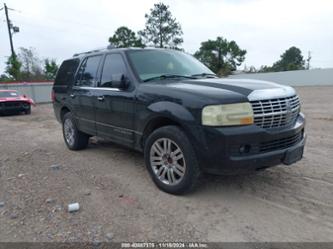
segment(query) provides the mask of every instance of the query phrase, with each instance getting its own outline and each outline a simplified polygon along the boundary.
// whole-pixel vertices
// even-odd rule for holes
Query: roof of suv
[[[157,50],[166,50],[163,48],[158,48],[150,47],[142,48],[136,47],[118,48],[106,47],[108,48],[98,49],[97,49],[85,52],[79,53],[74,54],[73,57],[78,58],[83,57],[89,55],[101,54],[106,52],[113,51],[120,51],[137,50],[148,50],[152,49]]]

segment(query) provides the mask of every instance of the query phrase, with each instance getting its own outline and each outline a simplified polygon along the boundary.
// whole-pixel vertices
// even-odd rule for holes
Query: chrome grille
[[[295,122],[300,110],[300,103],[299,98],[296,94],[294,96],[282,98],[278,98],[265,100],[250,101],[252,106],[254,114],[254,123],[258,126],[267,129],[285,127],[292,126]]]
[[[22,105],[22,102],[18,101],[7,101],[9,102],[5,102],[3,103],[5,107],[18,107]]]
[[[296,144],[302,140],[303,138],[304,132],[302,131],[292,136],[279,139],[271,141],[261,143],[259,146],[259,151],[262,152],[266,152],[281,149],[287,148],[292,146]]]

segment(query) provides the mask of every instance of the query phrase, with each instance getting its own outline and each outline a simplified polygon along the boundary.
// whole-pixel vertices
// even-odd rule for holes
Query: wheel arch
[[[156,116],[148,121],[143,131],[143,132],[140,145],[144,148],[145,142],[149,135],[154,131],[162,127],[170,125],[174,125],[179,127],[182,128],[181,124],[173,119],[169,117],[161,116]]]
[[[151,115],[149,119],[143,127],[143,131],[140,143],[140,147],[144,148],[145,142],[148,136],[155,130],[164,126],[173,125],[179,127],[187,136],[191,137],[192,135],[189,128],[189,124],[195,122],[195,119],[191,113],[183,106],[177,103],[165,101],[160,101],[162,102],[157,102],[147,107],[151,111]]]
[[[71,112],[71,111],[67,106],[63,106],[60,111],[60,121],[62,122],[63,121],[63,117],[64,117],[66,113]]]

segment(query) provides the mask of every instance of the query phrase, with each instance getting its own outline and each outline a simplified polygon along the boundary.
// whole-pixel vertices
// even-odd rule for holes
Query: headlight
[[[244,125],[253,124],[253,111],[250,103],[244,103],[229,104],[221,105],[212,105],[204,107],[202,111],[202,124],[209,126],[223,126]]]

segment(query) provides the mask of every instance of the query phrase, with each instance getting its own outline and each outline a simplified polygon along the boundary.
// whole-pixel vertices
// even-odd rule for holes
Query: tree
[[[259,71],[254,67],[256,66],[251,65],[253,66],[247,67],[245,64],[243,71],[245,73],[256,73]]]
[[[116,47],[120,48],[133,47],[144,47],[144,46],[141,39],[136,37],[136,36],[135,32],[128,28],[124,26],[122,26],[117,29],[112,37],[109,38],[109,42]]]
[[[150,14],[145,14],[146,22],[145,29],[139,32],[139,34],[143,39],[147,45],[152,44],[156,47],[165,48],[170,48],[179,49],[178,47],[183,41],[182,37],[183,33],[180,24],[173,18],[168,6],[162,3],[156,3],[152,9],[150,9]]]
[[[246,50],[241,50],[235,41],[228,41],[222,37],[217,37],[217,40],[209,40],[201,43],[200,49],[193,55],[207,65],[211,70],[220,75],[227,75],[238,68],[236,66],[240,66],[245,59]]]
[[[0,77],[0,82],[7,82],[12,80],[13,79],[9,77],[5,74],[1,74]]]
[[[273,64],[272,68],[274,72],[281,71],[300,70],[305,69],[305,62],[303,58],[301,50],[298,48],[293,46],[288,49],[281,55],[281,59]]]
[[[271,66],[263,65],[262,65],[258,71],[259,73],[268,72],[273,72],[273,68]]]
[[[13,80],[20,80],[21,74],[21,70],[22,64],[18,59],[16,55],[15,54],[11,56],[9,56],[7,61],[6,64],[6,70],[5,72],[9,75],[8,79]]]
[[[44,62],[44,74],[47,80],[54,80],[57,72],[58,70],[58,65],[57,65],[55,60],[53,59],[45,59]]]
[[[43,70],[42,67],[42,61],[38,56],[36,51],[32,48],[26,48],[20,47],[18,55],[14,55],[9,57],[6,63],[6,67],[5,74],[0,75],[0,81],[7,81],[11,80],[18,81],[23,81],[46,80],[44,79],[53,80],[55,77],[56,73],[58,69],[58,65],[57,65],[55,60],[49,59],[44,60]]]
[[[22,68],[21,72],[22,80],[28,81],[35,80],[44,80],[45,78],[43,74],[41,65],[41,61],[37,55],[35,49],[31,48],[25,48],[21,47],[20,50],[18,57],[20,61],[22,64]]]

